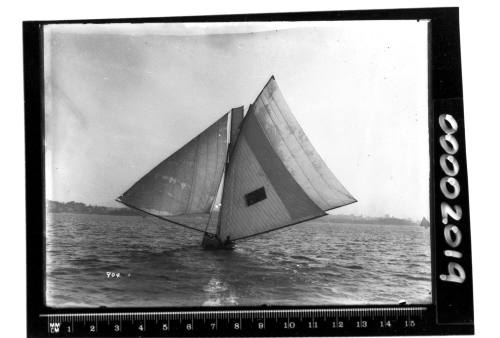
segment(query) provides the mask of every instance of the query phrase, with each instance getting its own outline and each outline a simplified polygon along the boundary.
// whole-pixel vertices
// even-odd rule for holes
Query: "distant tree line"
[[[126,215],[130,216],[135,215],[142,215],[140,212],[129,208],[113,208],[101,206],[93,205],[89,205],[79,202],[69,201],[71,202],[60,202],[48,200],[47,203],[47,208],[48,212],[55,213],[70,213],[89,214],[112,215]]]
[[[79,202],[69,201],[71,202],[60,202],[48,200],[47,203],[47,211],[53,213],[68,213],[89,214],[112,215],[123,215],[130,216],[145,215],[140,212],[130,208],[115,208],[93,205],[89,205]],[[383,217],[377,217],[353,215],[348,215],[338,214],[336,215],[330,215],[325,221],[337,223],[364,224],[402,225],[415,225],[420,223],[408,218],[398,218],[387,215]]]
[[[327,220],[337,223],[365,224],[372,224],[395,225],[415,225],[419,223],[409,218],[398,218],[391,216],[387,215],[383,217],[362,216],[354,215],[333,215]]]

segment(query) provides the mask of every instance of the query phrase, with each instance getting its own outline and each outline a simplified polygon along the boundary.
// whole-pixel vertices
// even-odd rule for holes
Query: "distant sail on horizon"
[[[424,217],[423,217],[420,223],[420,227],[421,226],[425,228],[429,228],[430,226],[430,224],[428,220]]]
[[[216,247],[223,247],[230,242],[268,232],[326,215],[329,210],[357,202],[354,198],[333,174],[314,148],[290,110],[273,75],[245,114],[242,107],[234,108],[211,126],[144,176],[117,200],[128,206],[182,226],[205,232],[204,244],[211,242]],[[216,222],[216,234],[208,233],[207,229],[210,222]],[[216,210],[215,202],[219,194],[221,203],[220,210]]]

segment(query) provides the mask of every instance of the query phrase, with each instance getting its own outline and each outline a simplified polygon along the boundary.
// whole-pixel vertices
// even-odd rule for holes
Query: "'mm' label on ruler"
[[[369,332],[377,332],[381,334],[401,334],[421,331],[428,324],[427,307],[421,306],[409,307],[351,308],[327,309],[241,310],[166,312],[107,313],[43,314],[41,318],[46,318],[47,332],[49,336],[115,336],[119,337],[128,336],[245,336],[278,335],[284,336],[297,335],[334,335],[355,334],[362,335]]]

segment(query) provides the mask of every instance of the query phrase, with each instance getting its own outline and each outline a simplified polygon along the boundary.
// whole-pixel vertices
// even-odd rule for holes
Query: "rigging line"
[[[207,230],[210,224],[211,224],[214,205],[215,205],[215,201],[216,201],[219,189],[219,188],[216,191],[216,193],[210,207],[208,221],[207,219],[207,224],[205,226],[204,231],[207,232]],[[220,181],[219,183],[219,187],[220,187]]]
[[[209,214],[209,218],[207,224],[205,228],[205,231],[206,233],[209,226],[211,223],[213,216],[213,212],[212,212],[215,205],[216,200],[220,190],[223,189],[223,184],[221,184],[224,176],[225,169],[223,169],[220,179],[219,181],[218,179],[218,189],[216,190],[216,194],[211,206]],[[220,216],[220,208],[218,214],[218,220]]]
[[[205,233],[205,231],[192,227],[182,223],[170,220],[167,218],[157,215],[154,214],[131,205],[118,199],[116,199],[116,201],[123,204],[128,207],[154,217],[161,219],[161,220],[169,222],[198,232]]]
[[[355,203],[358,201],[353,201],[346,204],[336,207],[324,211],[324,214],[317,216],[315,216],[295,222],[287,224],[284,225],[277,228],[272,229],[264,231],[250,235],[237,238],[230,240],[234,241],[246,239],[259,235],[271,232],[295,225],[316,219],[322,217],[326,216],[329,214],[325,211],[329,211],[351,204]]]
[[[228,164],[229,158],[229,152],[231,144],[232,120],[233,117],[232,108],[231,111],[227,113],[228,119],[226,134],[226,139],[227,145],[225,154],[223,163],[224,167],[223,167],[221,175],[218,186],[216,197],[213,202],[214,204],[221,189],[222,190],[221,201],[221,205],[219,209],[217,217],[216,234],[217,236],[219,233],[221,212],[222,210],[222,201],[223,193],[225,186],[225,175]],[[210,222],[213,213],[210,213],[209,220]],[[205,230],[208,228],[208,224],[207,227]]]
[[[205,232],[207,232],[207,230],[211,222],[213,213],[212,212],[215,205],[215,203],[217,199],[219,191],[221,188],[221,183],[224,176],[225,166],[224,167],[221,172],[220,179],[216,181],[218,181],[217,188],[215,192],[215,195],[210,208],[208,221],[205,227]],[[226,154],[223,162],[220,162],[225,164],[225,163],[227,159],[227,150],[229,146],[229,144],[226,150]],[[217,153],[219,156],[219,142],[216,143],[217,149]],[[219,163],[217,160],[216,165],[216,172],[218,171]],[[226,143],[227,141],[227,131],[226,133]]]

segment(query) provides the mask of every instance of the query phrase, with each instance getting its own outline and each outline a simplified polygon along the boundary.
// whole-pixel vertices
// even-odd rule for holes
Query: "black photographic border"
[[[423,305],[428,308],[428,325],[413,332],[394,332],[394,334],[474,334],[473,316],[472,269],[467,177],[459,29],[459,8],[429,8],[290,13],[246,14],[181,17],[43,21],[23,21],[23,38],[25,117],[27,269],[27,336],[47,336],[40,313],[80,313],[83,309],[86,313],[160,311],[184,311],[261,309],[247,306],[212,308],[193,307],[179,308],[94,308],[90,309],[74,308],[56,309],[45,306],[45,189],[44,132],[43,26],[48,24],[77,23],[134,23],[256,21],[336,21],[359,20],[429,20],[428,40],[429,60],[429,89],[430,221],[432,268],[432,305]],[[453,155],[460,168],[449,181],[450,169],[443,168],[440,161],[443,156]],[[452,264],[459,263],[465,278],[462,283],[443,280],[448,273],[462,275]],[[445,202],[456,212],[458,206],[462,212],[457,221],[443,221],[444,215],[454,216],[445,208]],[[446,141],[451,137],[458,143],[458,151],[453,152]],[[459,184],[459,194],[452,194],[457,190],[450,189],[449,184]],[[283,309],[296,307],[267,306],[266,309]],[[368,335],[381,334],[368,330],[361,333]],[[324,308],[342,308],[342,306],[325,306]],[[359,335],[360,333],[348,332],[347,335]],[[457,240],[457,230],[461,235],[461,240]],[[381,306],[362,306],[368,308]]]

